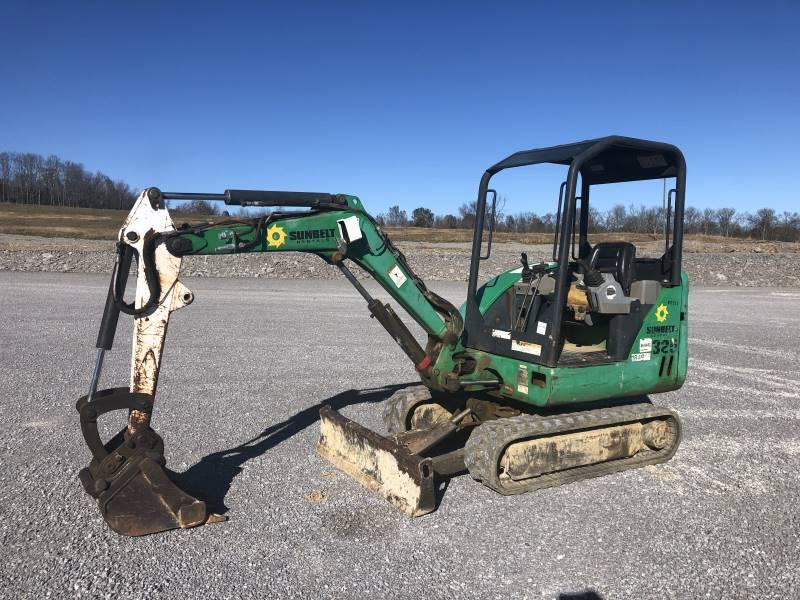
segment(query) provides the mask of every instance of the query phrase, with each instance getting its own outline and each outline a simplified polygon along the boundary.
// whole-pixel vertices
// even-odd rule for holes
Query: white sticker
[[[343,238],[349,243],[359,240],[363,237],[358,218],[357,216],[352,216],[337,221]]]
[[[528,373],[527,366],[523,365],[519,365],[518,369],[517,380],[517,391],[524,394],[528,394]]]
[[[546,322],[538,321],[537,326],[537,334],[540,335],[545,335],[546,333],[547,327],[547,323]]]
[[[402,286],[406,282],[407,278],[401,270],[398,265],[394,265],[393,267],[389,269],[388,273],[390,277],[398,288]]]
[[[643,338],[640,340],[639,351],[642,353],[650,353],[652,350],[652,338]]]
[[[642,361],[649,361],[651,358],[651,353],[648,352],[646,353],[631,354],[631,360],[635,362]]]
[[[497,329],[493,329],[492,332],[492,337],[503,339],[509,339],[511,338],[510,331],[499,330]]]
[[[522,352],[538,356],[542,355],[541,354],[541,345],[529,342],[524,341],[512,340],[511,349],[515,351]]]

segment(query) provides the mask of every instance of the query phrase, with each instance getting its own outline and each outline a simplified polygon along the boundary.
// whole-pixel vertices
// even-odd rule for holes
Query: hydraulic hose
[[[142,260],[149,295],[147,301],[139,308],[135,308],[135,302],[128,303],[124,301],[124,290],[130,271],[122,269],[125,253],[130,252],[136,255],[136,250],[121,241],[117,243],[117,252],[120,258],[115,263],[112,278],[112,298],[115,307],[123,313],[137,317],[146,313],[159,301],[161,289],[155,263],[155,249],[157,238],[154,236],[144,241],[141,256],[137,256],[137,261]],[[126,264],[130,264],[129,257]]]

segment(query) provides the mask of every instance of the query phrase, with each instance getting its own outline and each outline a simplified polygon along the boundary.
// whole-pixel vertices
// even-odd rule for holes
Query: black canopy
[[[545,148],[517,152],[488,169],[489,173],[494,174],[504,169],[543,163],[569,165],[578,158],[581,177],[586,183],[595,184],[667,178],[676,176],[678,169],[684,166],[684,159],[679,149],[673,145],[657,142],[620,136],[610,136],[601,138]]]

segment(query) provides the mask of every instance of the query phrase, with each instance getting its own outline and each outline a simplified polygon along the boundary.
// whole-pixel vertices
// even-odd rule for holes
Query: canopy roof
[[[679,169],[684,169],[684,157],[677,147],[663,143],[620,136],[607,137],[550,147],[517,152],[489,168],[487,172],[494,174],[504,169],[544,163],[569,165],[578,160],[580,173],[584,181],[590,184],[621,182],[675,177]]]

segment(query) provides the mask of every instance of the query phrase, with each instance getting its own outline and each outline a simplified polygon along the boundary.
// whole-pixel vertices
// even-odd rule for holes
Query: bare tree
[[[604,231],[606,226],[607,220],[606,215],[591,205],[589,206],[588,231],[592,233]]]
[[[716,210],[709,208],[705,208],[702,214],[702,231],[704,235],[710,235],[714,233],[714,228],[716,221]]]
[[[729,236],[731,227],[734,222],[734,217],[736,213],[736,210],[732,208],[719,208],[716,213],[716,218],[720,231],[725,237]]]
[[[460,224],[459,218],[452,214],[448,214],[441,216],[435,216],[435,227],[439,228],[448,229],[454,229],[459,228]]]
[[[693,207],[689,207],[685,209],[684,218],[684,228],[687,233],[697,233],[701,230],[702,222],[702,217],[700,211]]]
[[[800,241],[800,213],[784,211],[779,220],[778,226],[779,232],[779,239],[786,241]]]
[[[0,202],[10,202],[9,191],[9,187],[11,183],[11,155],[7,152],[2,152],[0,155]]]
[[[465,228],[470,228],[474,227],[476,214],[477,214],[477,200],[475,200],[462,204],[458,209],[461,220],[461,226]]]
[[[610,231],[620,231],[625,227],[627,215],[625,207],[621,204],[617,204],[610,209],[606,215],[605,221],[607,230]]]
[[[407,225],[408,221],[406,212],[400,209],[401,208],[397,205],[390,207],[386,216],[385,221],[386,225],[392,227],[402,227]]]
[[[752,230],[760,236],[762,240],[766,240],[774,227],[776,218],[775,209],[761,208],[755,214],[750,217],[750,222]]]

